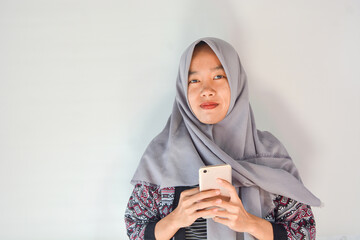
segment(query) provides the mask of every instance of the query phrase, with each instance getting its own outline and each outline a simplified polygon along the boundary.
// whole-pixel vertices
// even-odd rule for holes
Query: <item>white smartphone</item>
[[[225,196],[229,196],[229,195],[228,191],[224,188],[223,188],[217,183],[216,179],[219,178],[223,179],[227,181],[231,184],[232,182],[231,166],[227,164],[222,164],[224,165],[214,165],[202,167],[199,170],[199,185],[200,191],[202,191],[212,189],[220,189],[221,193],[221,195]]]
[[[228,190],[222,187],[217,183],[216,179],[219,178],[223,179],[229,182],[230,183],[232,183],[232,177],[231,166],[227,164],[223,164],[225,165],[216,165],[201,167],[199,170],[199,185],[200,191],[202,191],[212,189],[220,189],[221,195],[224,196],[230,197]],[[215,216],[213,216],[205,216],[202,218],[211,218]],[[213,207],[209,207],[211,208],[206,208],[208,209],[215,208]],[[219,210],[224,210],[221,208],[219,208]]]

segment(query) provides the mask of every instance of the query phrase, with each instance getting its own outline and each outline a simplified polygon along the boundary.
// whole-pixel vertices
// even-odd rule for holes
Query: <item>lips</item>
[[[201,104],[200,107],[204,109],[212,109],[216,108],[219,104],[214,102],[205,102]]]

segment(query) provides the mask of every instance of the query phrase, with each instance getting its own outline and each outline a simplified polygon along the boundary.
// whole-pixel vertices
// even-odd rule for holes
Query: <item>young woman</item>
[[[133,177],[132,182],[135,186],[128,203],[125,219],[129,239],[235,239],[315,239],[315,222],[310,206],[320,206],[320,202],[302,183],[298,172],[284,146],[269,132],[257,130],[249,101],[247,78],[237,53],[229,43],[216,38],[201,38],[192,43],[182,55],[176,85],[176,97],[171,115],[164,129],[148,146]],[[230,199],[222,198],[218,189],[200,192],[198,186],[198,169],[206,165],[230,164],[232,168],[233,184],[219,178],[218,182],[230,192]],[[218,206],[226,210],[220,211],[210,206]],[[209,215],[216,216],[210,219],[201,218]]]

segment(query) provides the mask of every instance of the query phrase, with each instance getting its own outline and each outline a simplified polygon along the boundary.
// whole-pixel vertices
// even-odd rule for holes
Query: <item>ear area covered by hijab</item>
[[[233,176],[233,185],[238,188],[242,188],[242,192],[250,194],[241,195],[242,201],[252,203],[246,210],[257,215],[264,215],[273,207],[269,201],[275,195],[282,195],[312,206],[320,206],[320,200],[309,191],[303,184],[295,165],[282,143],[269,132],[257,130],[254,117],[249,101],[247,77],[236,51],[229,43],[217,38],[205,37],[195,41],[187,47],[181,57],[176,82],[176,95],[171,114],[165,127],[160,134],[153,139],[144,152],[137,169],[131,181],[133,185],[140,182],[147,182],[165,187],[186,186],[193,186],[198,184],[198,170],[201,166],[224,164],[231,164]],[[215,53],[222,65],[227,76],[231,92],[230,106],[226,117],[217,124],[203,124],[196,118],[191,110],[187,99],[188,77],[189,68],[195,46],[201,41],[205,42]]]

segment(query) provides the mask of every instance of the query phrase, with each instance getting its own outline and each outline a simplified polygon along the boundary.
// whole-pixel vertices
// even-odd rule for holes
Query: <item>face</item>
[[[188,101],[193,112],[199,121],[206,124],[216,124],[225,118],[230,104],[230,99],[231,93],[226,74],[221,63],[215,54],[207,44],[205,44],[195,48],[190,66],[188,78]]]

